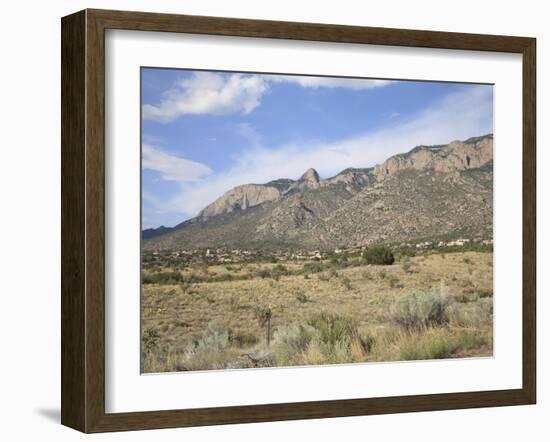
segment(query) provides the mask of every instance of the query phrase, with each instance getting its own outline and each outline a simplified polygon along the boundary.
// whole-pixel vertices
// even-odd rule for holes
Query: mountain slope
[[[144,248],[148,250],[218,247],[261,248],[331,248],[340,245],[364,245],[376,242],[411,241],[417,239],[436,239],[460,236],[492,236],[492,180],[493,136],[486,135],[461,142],[457,141],[441,146],[418,146],[407,153],[394,156],[374,168],[364,169],[349,168],[329,179],[322,180],[314,169],[310,169],[298,180],[281,179],[264,184],[248,184],[234,188],[208,206],[196,217],[173,228],[143,232]]]

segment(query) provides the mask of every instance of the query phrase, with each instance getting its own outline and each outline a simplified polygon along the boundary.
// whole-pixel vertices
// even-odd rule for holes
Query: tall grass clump
[[[272,350],[277,366],[294,365],[312,365],[360,362],[365,361],[369,343],[364,343],[359,334],[356,322],[350,318],[336,314],[323,312],[313,315],[303,324],[293,324],[279,328],[275,331]]]
[[[431,328],[422,332],[409,334],[399,341],[397,356],[401,360],[423,360],[442,359],[450,357],[453,351],[455,351],[456,345],[446,329]]]

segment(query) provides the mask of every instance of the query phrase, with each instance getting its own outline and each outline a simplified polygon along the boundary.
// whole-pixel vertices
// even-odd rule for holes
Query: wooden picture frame
[[[334,417],[529,404],[534,404],[536,399],[536,72],[536,41],[532,38],[302,23],[99,10],[84,10],[62,19],[62,338],[62,424],[84,432],[98,432]],[[523,60],[523,338],[523,384],[518,389],[306,402],[108,414],[105,410],[105,129],[105,29],[152,31],[363,44],[501,52],[522,54]]]

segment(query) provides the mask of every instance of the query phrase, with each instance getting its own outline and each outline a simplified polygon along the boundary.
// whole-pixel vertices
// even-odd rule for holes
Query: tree
[[[367,264],[378,265],[392,265],[395,260],[394,255],[392,251],[389,247],[381,245],[374,245],[367,248],[363,255],[363,259],[366,259]]]

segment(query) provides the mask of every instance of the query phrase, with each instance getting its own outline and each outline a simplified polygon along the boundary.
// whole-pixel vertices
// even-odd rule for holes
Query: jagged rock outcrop
[[[425,170],[432,170],[445,173],[457,172],[469,169],[478,168],[493,159],[493,139],[492,135],[482,137],[474,138],[462,142],[460,141],[455,141],[443,146],[418,146],[406,154],[401,154],[393,156],[380,165],[375,166],[374,171],[375,176],[380,179],[393,175],[402,170],[408,169]]]
[[[198,217],[204,219],[226,213],[230,213],[237,210],[246,210],[264,203],[276,200],[281,196],[281,192],[276,186],[253,184],[247,184],[238,186],[227,192],[205,208],[199,213]]]
[[[310,168],[295,182],[288,188],[287,193],[298,192],[302,192],[308,190],[320,188],[321,182],[318,172],[314,169]]]
[[[229,191],[203,209],[197,217],[204,219],[211,217],[233,212],[237,210],[245,210],[268,202],[275,201],[283,195],[319,188],[322,184],[318,173],[315,169],[310,168],[296,181],[282,178],[265,184],[249,184],[238,186]]]
[[[331,178],[322,181],[322,186],[328,186],[332,185],[339,184],[345,185],[347,190],[351,191],[357,188],[363,187],[369,184],[370,180],[369,177],[369,173],[373,169],[367,168],[348,168]]]

